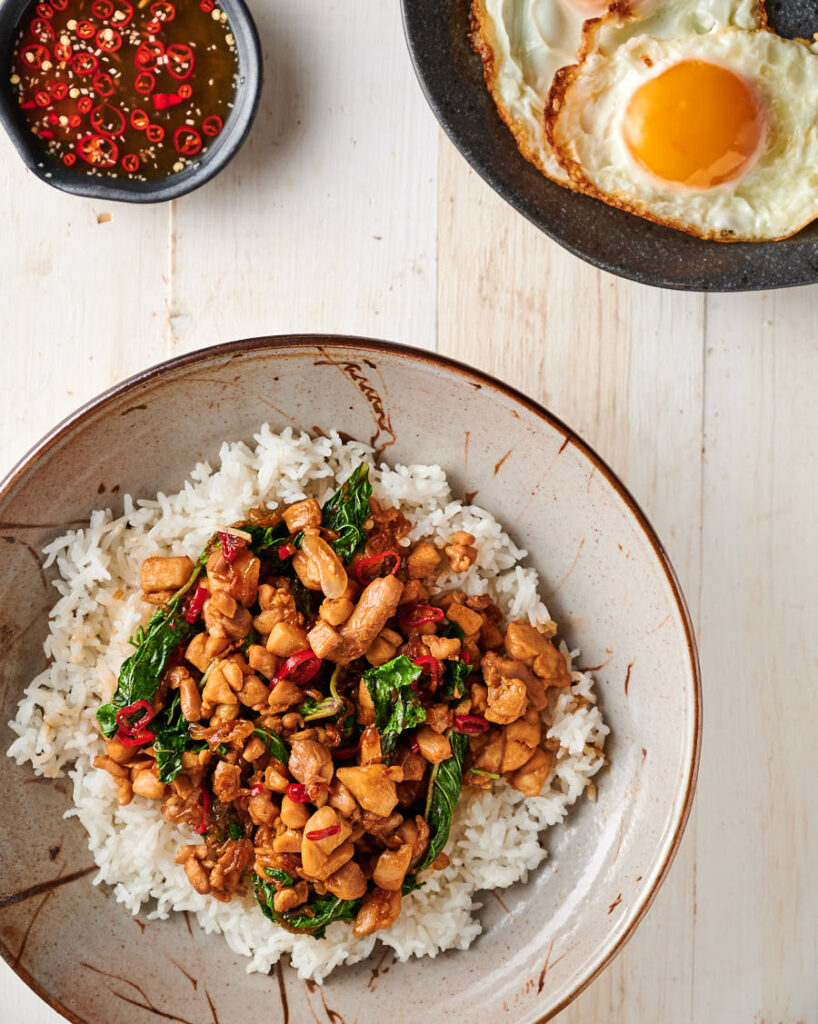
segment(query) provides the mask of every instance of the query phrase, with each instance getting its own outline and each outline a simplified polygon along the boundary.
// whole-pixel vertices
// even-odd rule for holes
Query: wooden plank
[[[814,683],[818,649],[815,625],[818,484],[815,473],[818,431],[818,345],[814,326],[818,312],[818,290],[808,288],[748,296],[719,296],[708,300],[707,337],[708,354],[705,480],[702,656],[706,686],[707,733],[698,801],[698,860],[694,1016],[697,1021],[818,1021],[815,965],[818,960],[818,893],[813,878],[818,852],[814,791],[815,738],[818,720]]]
[[[495,374],[544,403],[584,436],[626,481],[666,542],[696,614],[699,589],[704,298],[640,287],[599,272],[565,252],[508,208],[443,140],[440,163],[439,300],[440,350]],[[691,977],[693,946],[695,823],[691,823],[687,839],[655,906],[619,959],[558,1020],[567,1024],[658,1020],[671,1024],[691,1021]]]
[[[175,272],[171,302],[168,352],[242,337],[273,333],[317,331],[370,335],[432,348],[435,328],[436,126],[415,79],[407,54],[397,7],[355,0],[318,7],[299,0],[284,0],[255,10],[264,43],[267,77],[262,106],[250,140],[231,166],[208,188],[176,203],[173,236]]]

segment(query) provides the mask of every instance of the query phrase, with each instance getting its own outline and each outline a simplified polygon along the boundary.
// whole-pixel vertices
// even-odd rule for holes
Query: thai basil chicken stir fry
[[[411,525],[396,508],[382,508],[374,499],[364,463],[322,508],[310,498],[276,513],[254,509],[245,521],[218,531],[195,564],[186,557],[150,557],[141,566],[143,598],[158,609],[133,640],[135,651],[122,665],[115,696],[96,712],[108,749],[94,764],[114,776],[121,806],[138,797],[158,801],[168,821],[189,828],[192,841],[176,852],[195,891],[225,902],[251,884],[263,912],[279,926],[320,937],[334,919],[354,921],[354,935],[366,935],[394,923],[403,897],[448,860],[443,852],[462,785],[485,788],[501,777],[526,796],[540,793],[552,763],[541,720],[548,689],[570,683],[569,665],[553,643],[554,625],[537,629],[522,620],[504,625],[492,600],[456,590],[432,597],[441,572],[462,573],[476,560],[473,536],[457,531],[441,549],[427,541],[405,545]]]

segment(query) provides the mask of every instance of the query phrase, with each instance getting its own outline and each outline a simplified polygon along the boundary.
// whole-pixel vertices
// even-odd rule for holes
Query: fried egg
[[[771,32],[726,28],[707,34],[672,40],[635,36],[609,54],[592,53],[581,63],[557,73],[546,113],[546,135],[576,186],[610,204],[700,237],[721,240],[771,240],[789,236],[818,216],[818,132],[816,128],[818,88],[818,57],[801,41],[780,38]]]
[[[608,0],[472,0],[473,41],[484,62],[486,80],[501,116],[514,135],[521,153],[548,177],[570,187],[572,182],[555,157],[544,133],[543,118],[544,106],[556,72],[577,60],[580,49],[589,46],[609,52],[636,32],[651,34],[659,38],[684,36],[730,24],[752,29],[764,23],[760,0],[617,0],[616,11],[605,18],[598,35],[583,41],[583,26],[590,26],[608,10]]]

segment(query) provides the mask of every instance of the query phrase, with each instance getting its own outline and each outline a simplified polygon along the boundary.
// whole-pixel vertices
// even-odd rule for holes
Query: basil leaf
[[[251,627],[250,631],[247,636],[241,644],[239,649],[241,653],[246,654],[250,646],[258,644],[260,639],[259,635],[254,628]]]
[[[231,839],[236,840],[241,840],[244,836],[244,831],[241,825],[238,822],[232,821],[228,825],[228,832]]]
[[[447,619],[444,624],[440,629],[439,635],[446,638],[454,638],[463,640],[465,636],[464,630],[456,623]]]
[[[295,885],[295,880],[292,876],[282,869],[270,868],[265,868],[266,874],[275,881],[286,887],[291,887]]]
[[[337,539],[330,543],[333,549],[343,561],[348,563],[356,552],[363,544],[365,537],[363,526],[370,514],[369,501],[372,494],[372,487],[368,478],[369,464],[361,463],[340,488],[325,504],[322,511],[322,525],[338,534]]]
[[[286,927],[291,930],[305,932],[316,938],[323,938],[327,925],[337,920],[353,920],[361,906],[361,900],[343,900],[333,896],[317,897],[310,902],[283,914],[275,911],[273,902],[276,892],[275,887],[255,874],[254,879],[255,896],[265,916],[276,924]]]
[[[375,725],[380,737],[382,754],[387,755],[394,751],[398,737],[401,733],[422,723],[426,717],[426,712],[411,684],[420,678],[421,667],[413,663],[403,654],[382,665],[365,670],[363,677],[375,709]]]
[[[422,888],[425,883],[418,882],[415,874],[411,874],[406,876],[402,885],[402,896],[406,896],[413,892]]]
[[[253,735],[262,739],[267,746],[269,753],[284,765],[288,764],[289,756],[289,751],[284,741],[276,733],[260,728],[253,729]]]
[[[106,737],[110,737],[114,735],[118,728],[115,717],[118,709],[113,703],[108,703],[100,706],[97,710],[96,716],[102,732]]]
[[[473,666],[462,660],[444,662],[446,666],[438,692],[445,697],[458,700],[462,699],[466,693],[466,679],[471,674]]]
[[[180,695],[176,690],[167,704],[150,725],[155,734],[154,746],[160,782],[168,783],[174,780],[182,770],[181,754],[189,750],[202,750],[208,745],[204,742],[192,740],[189,734],[189,724],[182,714]]]
[[[312,698],[307,698],[298,710],[306,722],[333,717],[345,709],[345,702],[341,698],[329,697],[317,702]]]
[[[448,839],[453,814],[459,798],[462,784],[463,765],[468,744],[468,736],[449,729],[446,734],[452,750],[452,757],[434,766],[431,775],[425,813],[425,817],[430,829],[430,841],[426,854],[416,870],[421,871],[430,865],[443,849]]]
[[[493,780],[499,780],[501,776],[499,774],[485,771],[479,769],[471,768],[467,770],[467,774],[472,774],[478,776],[485,777],[489,778]]]
[[[243,522],[240,527],[242,531],[251,535],[251,540],[247,542],[247,546],[255,555],[260,556],[268,553],[272,549],[276,549],[286,542],[289,536],[289,530],[283,520],[274,526],[266,527],[251,523]]]

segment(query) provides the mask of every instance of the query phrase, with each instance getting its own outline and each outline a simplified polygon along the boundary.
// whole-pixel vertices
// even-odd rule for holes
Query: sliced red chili
[[[264,791],[264,787],[262,783],[257,783],[250,788],[250,796],[256,796],[262,794]]]
[[[121,162],[122,167],[127,173],[132,174],[139,170],[140,162],[138,155],[131,153],[123,155]]]
[[[420,604],[409,604],[401,607],[398,612],[399,624],[404,631],[417,628],[428,623],[443,621],[445,614],[442,609],[432,606]]]
[[[91,6],[91,10],[94,16],[104,21],[112,16],[114,8],[113,3],[109,0],[93,0]]]
[[[366,586],[372,579],[362,576],[361,570],[365,568],[377,566],[386,558],[390,556],[395,559],[395,565],[390,571],[390,575],[395,575],[400,567],[401,561],[401,556],[395,549],[389,549],[378,554],[362,558],[355,564],[355,574],[358,581],[362,586]]]
[[[302,685],[312,679],[318,672],[323,664],[322,659],[318,658],[311,649],[306,649],[293,655],[285,661],[274,678],[273,685],[286,679],[298,685]]]
[[[223,126],[223,120],[217,115],[210,115],[203,120],[202,125],[202,130],[208,137],[214,137],[219,134]]]
[[[206,832],[210,824],[212,800],[210,792],[206,789],[202,791],[202,816],[198,825],[194,827],[193,831],[200,835]]]
[[[172,21],[175,17],[176,12],[173,4],[167,0],[158,0],[152,4],[150,9],[155,18],[167,22]]]
[[[218,537],[223,556],[228,564],[232,563],[237,554],[239,546],[243,545],[243,540],[229,533],[223,532],[219,532]]]
[[[469,652],[467,650],[463,650],[462,653],[461,660],[467,665],[471,664]]]
[[[119,109],[107,103],[102,103],[93,108],[89,117],[90,124],[95,131],[110,138],[122,134],[126,127],[126,118]]]
[[[35,39],[42,44],[51,44],[55,39],[55,32],[53,27],[50,22],[42,18],[36,18],[31,23],[30,30]]]
[[[115,0],[114,5],[114,9],[111,20],[121,27],[127,26],[133,17],[133,7],[128,0]]]
[[[337,824],[320,829],[310,831],[305,834],[308,840],[316,842],[321,840],[338,834],[341,830],[341,826]]]
[[[54,133],[50,130],[44,129],[39,132],[40,137],[47,140],[54,140]]]
[[[414,736],[409,739],[409,746],[412,751],[416,754],[420,752],[420,748],[417,740]]]
[[[138,131],[142,131],[146,129],[150,122],[149,116],[146,111],[140,108],[136,108],[131,112],[130,119],[130,123],[133,128]]]
[[[68,63],[71,59],[73,54],[73,50],[70,42],[61,39],[54,44],[54,55],[58,61]]]
[[[118,147],[115,142],[100,135],[87,135],[78,140],[77,150],[80,157],[93,166],[101,168],[109,168],[116,164],[118,157]]]
[[[130,736],[120,731],[115,735],[118,742],[127,747],[141,746],[151,742],[155,739],[155,734],[148,729],[144,729],[135,735]]]
[[[290,800],[295,803],[304,803],[309,802],[309,795],[305,786],[299,783],[293,783],[288,786],[287,791],[287,795]]]
[[[71,62],[71,66],[75,73],[81,76],[90,76],[97,72],[99,64],[98,58],[93,54],[85,52],[81,52],[74,55]]]
[[[152,35],[153,35],[161,31],[162,23],[159,19],[153,18],[147,22],[145,27],[147,32]]]
[[[113,80],[111,76],[104,72],[94,75],[93,83],[95,91],[102,97],[107,98],[113,95],[115,89]]]
[[[191,97],[193,90],[189,83],[184,83],[179,86],[178,91],[178,95],[183,99],[187,99]]]
[[[151,123],[146,130],[146,136],[151,143],[158,143],[162,141],[165,135],[164,129],[160,124]]]
[[[427,672],[430,677],[430,689],[435,690],[437,687],[439,679],[440,667],[439,661],[430,655],[422,655],[412,659],[413,663],[421,667],[424,672]],[[412,683],[413,688],[416,688],[416,684]]]
[[[97,31],[95,25],[91,22],[87,20],[78,22],[75,30],[78,36],[83,39],[90,39],[94,37]]]
[[[54,13],[53,7],[47,3],[38,3],[34,9],[39,17],[49,19],[53,17]]]
[[[141,700],[122,708],[116,712],[115,719],[120,731],[130,736],[135,736],[148,724],[153,716],[151,705],[147,700]]]
[[[165,48],[163,43],[158,40],[150,40],[146,39],[141,42],[134,57],[134,61],[137,67],[142,71],[151,71],[155,70],[157,63],[165,53]]]
[[[51,103],[51,97],[49,93],[44,91],[38,91],[35,95],[35,100],[36,104],[42,107],[48,107]]]
[[[109,27],[104,27],[97,32],[95,40],[98,48],[105,53],[113,53],[120,49],[122,45],[122,36],[116,29]]]
[[[73,128],[77,128],[81,126],[82,122],[82,117],[78,114],[72,114],[68,116],[68,125]]]
[[[213,11],[215,7],[215,0],[200,0],[200,10],[205,13],[209,13]]]
[[[134,87],[136,91],[143,95],[147,95],[151,93],[155,86],[155,77],[151,72],[143,71],[136,78],[134,82]]]
[[[87,113],[93,108],[93,100],[88,96],[82,96],[77,103],[77,108],[80,113]]]
[[[65,98],[68,93],[68,87],[66,83],[62,82],[58,82],[53,85],[51,92],[54,99],[59,101]]]
[[[37,43],[25,47],[21,52],[21,56],[27,66],[38,71],[44,62],[50,59],[51,55],[47,47]]]
[[[174,132],[174,144],[177,151],[180,155],[187,156],[195,156],[202,148],[203,143],[200,135],[195,129],[185,126],[181,126]]]
[[[483,716],[477,715],[454,715],[454,727],[456,731],[468,735],[476,735],[481,734],[489,730],[490,724]]]
[[[284,561],[294,555],[297,550],[293,544],[289,543],[280,546],[277,550],[277,554],[280,560]]]
[[[202,611],[205,602],[210,594],[206,587],[199,586],[190,602],[189,606],[185,614],[185,618],[188,623],[193,623],[197,621]],[[124,165],[124,157],[123,159],[123,167]]]
[[[76,161],[76,156],[73,152],[69,152],[63,155],[62,160],[65,165],[70,167],[74,165]]]
[[[151,98],[155,110],[162,110],[183,103],[182,99],[177,94],[159,93],[154,93]]]
[[[194,53],[191,47],[184,43],[173,43],[167,47],[165,52],[166,60],[166,69],[171,76],[179,81],[183,81],[189,78],[193,71],[195,62]]]
[[[344,748],[333,748],[330,752],[333,759],[340,760],[346,760],[355,756],[359,749],[359,745],[357,743],[355,746]]]

